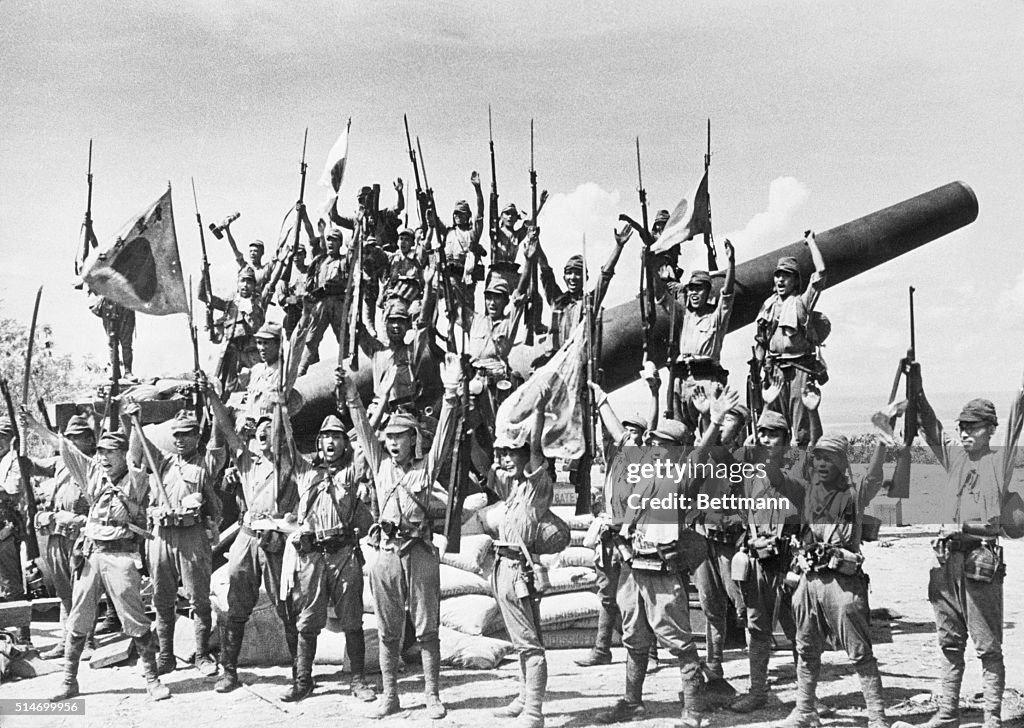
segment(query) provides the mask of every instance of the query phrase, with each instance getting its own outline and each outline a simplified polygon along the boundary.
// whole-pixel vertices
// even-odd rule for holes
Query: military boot
[[[144,636],[135,638],[135,643],[139,656],[139,662],[142,668],[142,673],[147,685],[147,692],[153,700],[157,701],[169,698],[171,694],[171,690],[160,682],[157,666],[157,637],[151,632],[147,632]]]
[[[312,675],[313,663],[315,656],[318,633],[304,631],[297,634],[297,654],[294,664],[295,678],[291,687],[281,697],[282,702],[298,702],[309,696],[313,692],[314,686]]]
[[[439,641],[436,639],[430,642],[421,644],[425,692],[426,709],[428,717],[434,720],[438,720],[444,718],[447,712],[446,708],[440,698],[439,693],[440,653]]]
[[[918,728],[959,728],[960,722],[959,699],[964,672],[964,657],[962,651],[955,650],[942,650],[946,661],[941,680],[940,691],[938,698],[939,709],[925,724],[919,724]],[[902,721],[895,721],[892,728],[915,728],[912,724]]]
[[[106,603],[106,608],[102,617],[98,622],[94,631],[95,635],[114,634],[121,632],[122,626],[120,620],[115,609],[112,604],[108,599]]]
[[[685,661],[680,666],[682,708],[680,728],[700,728],[703,721],[706,702],[704,676],[699,664],[694,657],[694,661]]]
[[[801,655],[797,665],[797,672],[798,688],[796,706],[784,723],[784,728],[815,728],[820,725],[820,718],[817,711],[816,688],[820,672],[820,656],[807,658]]]
[[[646,673],[649,652],[629,650],[627,654],[626,671],[626,684],[624,697],[618,700],[610,710],[600,713],[595,717],[595,721],[600,724],[612,724],[636,719],[645,716],[646,709],[642,701],[643,685]]]
[[[526,660],[524,654],[518,654],[520,669],[519,693],[508,705],[494,710],[492,714],[498,717],[518,717],[523,711],[526,698]]]
[[[527,655],[524,660],[525,680],[524,706],[515,724],[516,728],[544,728],[543,701],[546,690],[547,678],[547,664],[544,652]]]
[[[885,714],[882,684],[876,660],[872,660],[869,664],[857,666],[857,671],[862,692],[865,702],[868,719],[868,728],[889,728],[889,722]]]
[[[245,622],[228,621],[221,629],[221,648],[220,659],[223,675],[217,682],[214,688],[216,692],[221,693],[231,692],[241,686],[237,673],[238,660],[244,636]]]
[[[371,685],[365,681],[365,637],[362,629],[345,631],[346,641],[346,650],[350,661],[351,671],[350,689],[353,696],[364,702],[374,702],[376,695]]]
[[[293,625],[285,625],[285,638],[286,644],[291,660],[291,676],[293,684],[297,677],[297,661],[299,636],[297,631]]]
[[[61,638],[50,648],[39,653],[39,657],[45,660],[56,659],[64,657],[66,644],[68,635],[64,628],[67,618],[67,612],[62,601],[60,608],[60,623],[62,626]]]
[[[750,713],[763,707],[768,703],[769,693],[767,681],[771,647],[771,642],[769,636],[751,631],[748,635],[748,654],[750,674],[750,686],[747,694],[735,700],[728,706],[731,711],[743,714]]]
[[[64,658],[65,656],[64,675],[61,685],[61,690],[49,700],[57,702],[69,699],[79,695],[79,688],[77,677],[81,656],[86,644],[86,636],[68,633],[66,640]]]
[[[218,671],[217,663],[212,658],[209,653],[209,646],[211,631],[211,624],[208,622],[204,623],[200,618],[196,617],[194,625],[196,646],[195,651],[194,665],[204,676],[209,677],[215,676]]]
[[[1002,654],[997,655],[985,656],[981,658],[982,665],[984,704],[984,723],[983,728],[1001,728],[1001,709],[1005,684],[1005,668]]]
[[[176,659],[173,651],[175,626],[173,613],[170,617],[162,617],[158,613],[155,624],[157,637],[159,645],[159,655],[157,659],[158,674],[163,675],[176,670]]]
[[[382,693],[378,698],[373,710],[368,714],[370,718],[379,719],[401,712],[397,689],[397,666],[400,650],[400,643],[395,642],[391,643],[380,641],[379,646],[379,657],[382,679]]]

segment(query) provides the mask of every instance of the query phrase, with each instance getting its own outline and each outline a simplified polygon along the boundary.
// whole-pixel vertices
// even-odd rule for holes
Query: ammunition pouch
[[[259,547],[265,552],[269,554],[275,554],[282,553],[284,550],[286,537],[282,532],[269,530],[258,532],[259,536]]]
[[[83,549],[83,555],[86,560],[94,551],[114,553],[119,552],[137,552],[138,548],[137,541],[133,538],[128,539],[98,540],[88,539]]]
[[[745,531],[743,524],[735,524],[724,528],[717,526],[713,526],[705,525],[704,530],[705,538],[710,541],[730,545],[737,545],[741,539]]]
[[[801,565],[805,571],[824,572],[830,571],[844,575],[850,576],[862,573],[861,569],[864,559],[862,554],[840,547],[828,546],[824,544],[815,544],[802,549],[800,556]]]
[[[295,547],[300,554],[309,554],[315,552],[327,554],[334,554],[347,547],[358,546],[358,530],[347,527],[342,526],[314,532],[302,532]]]
[[[783,537],[767,536],[759,536],[748,541],[747,549],[759,562],[784,562],[788,559],[790,552],[789,540]]]
[[[428,544],[432,544],[432,539],[430,523],[425,521],[418,527],[402,526],[394,521],[379,521],[372,525],[368,533],[370,545],[379,550],[382,541],[397,543],[399,554],[405,554],[416,540],[421,540]]]
[[[190,511],[182,512],[174,511],[160,513],[156,518],[150,518],[154,524],[164,528],[187,528],[195,526],[201,522],[199,515]]]
[[[53,511],[45,510],[37,510],[35,518],[35,528],[37,535],[43,535],[48,536],[54,534],[56,529],[55,514]]]
[[[725,385],[728,378],[728,371],[723,368],[719,362],[711,357],[681,355],[678,360],[674,363],[673,368],[677,379],[683,381],[688,379],[701,380],[713,380]]]
[[[687,569],[681,557],[678,542],[674,542],[666,544],[659,544],[653,549],[638,550],[634,552],[630,566],[635,570],[661,572],[659,573],[680,572]]]

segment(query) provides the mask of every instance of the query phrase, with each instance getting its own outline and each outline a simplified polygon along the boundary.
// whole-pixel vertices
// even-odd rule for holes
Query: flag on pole
[[[706,170],[699,184],[688,202],[686,198],[680,201],[671,214],[662,233],[651,247],[652,253],[663,253],[678,244],[692,239],[697,234],[711,232],[710,207],[708,188],[708,174]]]
[[[319,183],[323,186],[330,186],[337,194],[342,183],[347,165],[349,134],[351,123],[351,118],[349,118],[346,127],[328,154],[323,172]]]
[[[169,184],[167,191],[134,221],[127,223],[110,247],[100,251],[87,262],[82,278],[90,289],[116,303],[136,311],[152,315],[164,315],[188,312],[188,306],[174,224],[171,197],[171,189]]]
[[[546,387],[551,387],[551,397],[548,404],[542,441],[545,456],[574,460],[582,457],[585,451],[584,430],[586,398],[582,396],[582,388],[587,386],[584,369],[586,336],[585,321],[577,325],[568,341],[548,362],[534,372],[528,380],[505,400],[498,409],[495,422],[495,437],[505,435],[521,446],[528,443],[540,396]]]

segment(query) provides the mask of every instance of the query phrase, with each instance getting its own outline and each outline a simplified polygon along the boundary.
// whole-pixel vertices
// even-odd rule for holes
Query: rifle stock
[[[495,253],[499,240],[499,198],[496,177],[496,165],[491,110],[489,105],[488,110],[490,162],[491,168],[491,188],[489,202],[489,228],[491,245],[490,250],[491,262],[495,262]]]
[[[910,496],[911,446],[918,433],[916,394],[919,388],[920,368],[916,361],[916,338],[914,308],[914,298],[915,288],[911,286],[909,290],[910,336],[910,346],[905,357],[900,360],[890,397],[890,403],[896,399],[901,378],[904,380],[907,406],[904,415],[903,448],[898,455],[891,486],[888,495],[893,498],[904,498]],[[893,417],[891,424],[896,423]]]
[[[213,310],[211,305],[212,297],[212,288],[209,264],[203,224],[198,206],[194,177],[192,183],[196,219],[199,229],[201,252],[201,259],[200,300],[204,301],[206,306],[205,323],[211,342],[215,344],[219,342],[214,324]],[[198,360],[196,366],[198,370]]]

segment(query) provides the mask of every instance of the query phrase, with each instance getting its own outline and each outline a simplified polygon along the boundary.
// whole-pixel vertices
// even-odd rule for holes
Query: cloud
[[[765,210],[754,215],[742,230],[737,230],[725,236],[746,252],[759,248],[770,242],[774,246],[776,242],[773,238],[783,231],[790,222],[793,213],[805,203],[809,196],[809,190],[805,185],[794,177],[785,176],[774,179],[769,186],[768,206]]]

